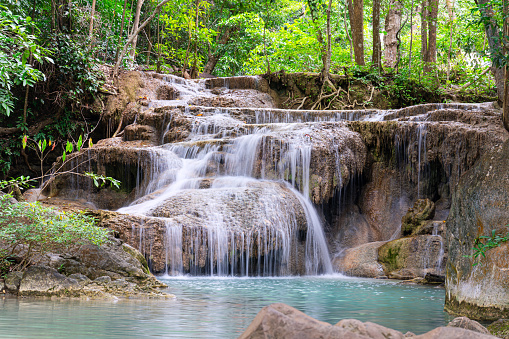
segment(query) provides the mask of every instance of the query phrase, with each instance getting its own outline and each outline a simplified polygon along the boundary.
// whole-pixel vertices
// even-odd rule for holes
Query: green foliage
[[[53,62],[47,55],[51,52],[37,44],[35,36],[29,32],[37,29],[30,17],[23,17],[13,14],[7,7],[0,6],[0,109],[0,113],[8,116],[13,112],[15,97],[12,92],[13,87],[19,85],[32,87],[37,82],[44,79],[44,74],[39,70],[35,68],[28,62],[30,57],[41,63],[45,61]]]
[[[42,206],[39,202],[10,204],[8,195],[0,196],[0,240],[7,250],[0,252],[0,264],[15,256],[21,255],[21,259],[12,269],[23,269],[29,265],[37,263],[41,256],[49,252],[57,252],[61,253],[75,251],[81,246],[89,243],[99,246],[107,242],[108,230],[95,226],[94,218],[86,215],[82,212],[59,212],[52,208]]]
[[[491,236],[480,236],[475,239],[473,248],[471,249],[475,252],[471,255],[464,256],[468,258],[472,258],[476,259],[481,256],[485,258],[487,251],[493,248],[499,247],[503,243],[509,241],[509,232],[504,236],[498,235],[496,230],[492,230]],[[474,262],[473,267],[481,263],[479,262]],[[509,228],[509,225],[506,226]]]
[[[111,177],[107,177],[102,175],[98,175],[94,173],[86,172],[84,175],[92,179],[96,187],[104,187],[108,182],[111,186],[115,186],[118,190],[120,187],[121,182]]]
[[[32,184],[33,180],[28,176],[20,176],[20,177],[7,180],[4,180],[0,181],[0,191],[2,190],[11,188],[17,186],[15,187],[22,188],[28,188],[32,187]]]

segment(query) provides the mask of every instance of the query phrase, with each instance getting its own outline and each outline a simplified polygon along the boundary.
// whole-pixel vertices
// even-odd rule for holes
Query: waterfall
[[[310,172],[312,149],[310,130],[303,126],[296,130],[288,124],[275,124],[270,127],[258,127],[239,130],[239,121],[232,118],[228,113],[218,109],[212,116],[194,118],[188,141],[163,145],[150,153],[151,173],[143,195],[129,206],[121,208],[117,212],[162,220],[165,228],[165,274],[170,275],[189,273],[198,275],[267,276],[295,274],[329,274],[333,272],[330,258],[320,219],[310,199]],[[141,227],[139,236],[140,248],[144,247],[143,240],[147,236]],[[284,141],[275,137],[279,133],[291,136]],[[231,137],[227,130],[235,128],[236,137]],[[168,131],[169,125],[163,123],[164,133]],[[181,203],[181,209],[173,208]],[[207,189],[201,188],[206,181]],[[253,200],[256,206],[248,205]]]

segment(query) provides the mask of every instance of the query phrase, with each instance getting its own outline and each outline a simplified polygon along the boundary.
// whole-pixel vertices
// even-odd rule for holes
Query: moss
[[[488,326],[487,328],[490,332],[493,335],[502,338],[509,338],[509,319],[499,319],[493,323]]]
[[[400,261],[401,248],[402,244],[397,240],[383,245],[379,249],[378,253],[379,257],[379,261],[384,264],[384,265],[388,271],[393,271],[397,270],[401,268]]]

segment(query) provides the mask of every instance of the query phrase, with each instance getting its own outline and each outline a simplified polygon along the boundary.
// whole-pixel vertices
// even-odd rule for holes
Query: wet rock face
[[[391,241],[381,246],[378,250],[378,260],[383,266],[386,273],[389,278],[400,279],[406,280],[424,276],[428,273],[441,275],[445,264],[445,260],[444,256],[445,246],[440,236],[432,236],[425,235],[407,238],[403,238]]]
[[[168,264],[168,272],[206,274],[208,270],[228,269],[227,273],[233,272],[242,276],[246,270],[268,274],[265,270],[269,270],[271,275],[284,274],[303,274],[304,264],[305,239],[308,227],[304,210],[294,193],[283,185],[267,182],[252,181],[252,183],[236,189],[230,188],[209,188],[205,190],[189,190],[175,194],[154,207],[147,217],[108,212],[99,212],[101,225],[115,230],[121,238],[138,247],[145,253],[150,253],[149,265],[154,272],[164,272]],[[284,256],[285,247],[290,242],[294,250],[292,257]],[[276,260],[268,266],[255,262],[261,257],[266,257],[266,262]],[[213,242],[220,246],[222,239],[228,239],[225,247],[208,247]],[[176,257],[180,258],[180,268],[174,261]],[[228,254],[227,262],[223,261],[223,254]],[[146,203],[152,203],[149,199]]]
[[[402,236],[406,236],[412,234],[417,228],[421,227],[421,225],[424,221],[429,220],[433,218],[435,214],[435,204],[429,199],[418,199],[414,204],[412,208],[408,210],[407,214],[402,218],[401,225],[401,230]]]
[[[479,161],[477,165],[464,175],[453,196],[451,212],[447,221],[447,241],[449,249],[449,259],[447,265],[446,290],[446,310],[452,313],[467,316],[474,319],[496,319],[509,317],[508,309],[509,299],[509,244],[504,243],[499,247],[488,250],[485,258],[481,255],[477,260],[466,256],[472,255],[475,242],[480,236],[491,236],[493,231],[497,234],[506,235],[509,222],[509,142],[505,142],[502,146],[487,154]]]
[[[356,247],[347,249],[336,258],[333,261],[334,268],[338,271],[349,276],[372,278],[386,278],[383,266],[378,260],[378,255],[379,247],[386,243],[384,242],[371,242]]]

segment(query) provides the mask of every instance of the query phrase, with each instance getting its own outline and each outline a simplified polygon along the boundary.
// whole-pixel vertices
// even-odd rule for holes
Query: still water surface
[[[322,277],[250,278],[206,278],[198,277],[160,278],[170,286],[170,292],[178,297],[174,300],[135,300],[99,301],[15,299],[15,298],[0,299],[0,337],[5,338],[143,338],[148,337],[171,338],[234,338],[241,334],[262,307],[275,302],[287,303],[313,317],[333,324],[344,318],[354,318],[364,321],[370,321],[405,332],[410,331],[419,334],[445,324],[450,318],[443,312],[444,290],[437,288],[398,285],[393,281],[384,281],[346,278],[339,276]]]

